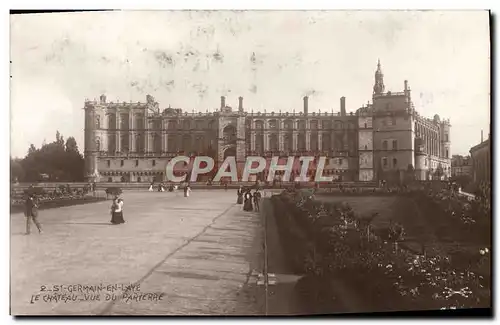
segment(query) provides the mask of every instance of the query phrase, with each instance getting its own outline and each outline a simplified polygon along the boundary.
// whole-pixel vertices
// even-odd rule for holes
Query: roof
[[[476,151],[482,149],[484,147],[489,146],[490,139],[488,139],[486,140],[475,146],[473,146],[470,150],[471,155],[474,151]]]

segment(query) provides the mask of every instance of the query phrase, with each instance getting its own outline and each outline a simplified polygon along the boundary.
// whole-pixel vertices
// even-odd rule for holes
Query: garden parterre
[[[399,248],[398,244],[404,236],[404,230],[401,225],[393,224],[384,231],[374,231],[370,225],[375,216],[360,218],[349,206],[316,201],[311,191],[290,190],[272,198],[281,239],[287,256],[297,271],[306,274],[306,278],[313,278],[322,283],[340,279],[365,298],[367,311],[396,310],[426,310],[481,307],[491,307],[490,278],[490,247],[486,246],[459,260],[455,256],[441,255],[415,254]],[[411,191],[398,194],[419,197],[421,201],[428,200],[427,204],[435,204],[433,212],[439,218],[451,211],[442,208],[450,204],[460,211],[468,211],[467,216],[478,221],[471,223],[462,218],[449,220],[466,225],[472,237],[478,232],[483,232],[486,215],[481,213],[477,202],[466,202],[449,193],[444,192],[433,192]]]

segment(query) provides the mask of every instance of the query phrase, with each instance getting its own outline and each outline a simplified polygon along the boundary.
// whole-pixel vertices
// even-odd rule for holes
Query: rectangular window
[[[110,165],[110,160],[107,160],[107,166],[109,169]]]
[[[382,144],[383,150],[387,150],[388,146],[388,144],[386,140],[384,140]]]
[[[124,161],[122,159],[121,161],[121,167],[125,166],[124,165]]]
[[[445,142],[446,142],[450,141],[448,139],[448,134],[445,134]]]
[[[387,159],[385,156],[383,159],[382,157],[382,162],[384,167],[387,167],[388,161],[387,163]]]
[[[398,144],[397,140],[393,140],[392,143],[392,149],[394,150],[398,150]]]
[[[154,159],[152,162],[152,166],[156,166],[156,162]]]
[[[396,167],[397,167],[397,158],[393,158],[393,166]]]

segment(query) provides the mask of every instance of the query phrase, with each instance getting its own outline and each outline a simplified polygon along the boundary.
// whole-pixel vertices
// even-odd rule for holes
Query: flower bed
[[[39,208],[41,210],[62,207],[76,205],[98,202],[102,201],[107,199],[102,197],[98,197],[75,195],[68,195],[55,198],[51,197],[44,197],[38,198]],[[11,200],[11,213],[24,212],[24,206],[25,201],[23,199],[15,198]]]
[[[370,229],[370,220],[356,219],[354,212],[349,206],[342,206],[315,201],[310,194],[299,191],[287,191],[272,198],[275,216],[285,254],[295,270],[307,274],[307,278],[320,278],[323,283],[322,294],[328,287],[333,298],[335,287],[325,283],[340,281],[345,283],[364,300],[365,311],[400,310],[432,310],[446,308],[491,307],[489,275],[480,275],[472,271],[479,265],[489,265],[490,261],[489,252],[476,252],[476,259],[471,259],[469,264],[455,263],[448,256],[419,256],[395,247],[400,237],[400,230],[393,228],[387,230],[384,236],[375,236]]]

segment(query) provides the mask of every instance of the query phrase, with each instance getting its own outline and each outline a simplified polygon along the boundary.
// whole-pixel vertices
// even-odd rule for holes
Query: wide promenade
[[[262,272],[263,230],[259,213],[242,211],[242,205],[236,205],[235,190],[194,190],[189,198],[183,197],[183,192],[125,192],[123,196],[125,224],[114,226],[109,224],[110,201],[40,211],[40,220],[44,228],[43,234],[39,234],[33,224],[31,236],[25,236],[25,217],[18,213],[11,215],[11,314],[16,315],[228,315],[262,314],[263,310],[263,290],[256,285],[258,272]]]

